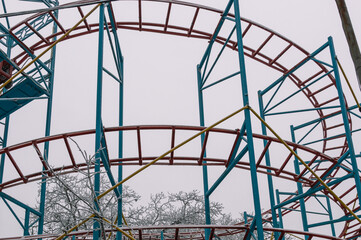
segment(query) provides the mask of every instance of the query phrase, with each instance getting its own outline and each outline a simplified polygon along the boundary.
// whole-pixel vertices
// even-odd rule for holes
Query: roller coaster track
[[[286,142],[295,150],[306,152],[311,156],[308,164],[320,176],[325,178],[327,183],[331,185],[333,190],[343,199],[352,210],[359,211],[359,206],[355,186],[348,186],[333,179],[337,177],[347,176],[351,174],[351,167],[346,163],[339,164],[338,159],[347,154],[348,149],[342,117],[338,108],[332,108],[338,101],[335,80],[325,65],[318,61],[311,61],[313,72],[309,72],[307,78],[295,70],[305,59],[309,58],[309,53],[298,45],[281,35],[265,27],[250,20],[242,18],[244,46],[245,55],[262,64],[277,71],[282,75],[287,76],[303,94],[315,110],[321,126],[322,146],[312,144],[308,147],[290,142]],[[116,29],[112,29],[110,22],[106,23],[111,30],[121,29],[166,34],[198,39],[211,40],[214,34],[213,30],[221,20],[222,11],[209,7],[181,1],[155,0],[138,0],[128,1],[118,0],[109,2],[113,7],[111,13],[115,20],[119,17],[115,5],[125,6],[130,3],[136,5],[132,18],[116,21]],[[64,19],[57,19],[54,15],[53,10],[48,9],[27,18],[9,29],[9,33],[14,40],[12,59],[19,66],[35,56],[38,52],[52,44],[55,37],[61,36],[70,28]],[[15,179],[7,179],[0,186],[0,191],[21,184],[42,179],[42,172],[36,172],[25,174],[19,163],[20,159],[13,158],[13,151],[31,147],[40,153],[38,144],[48,141],[61,141],[65,144],[70,162],[67,166],[59,166],[54,170],[64,173],[72,172],[85,166],[80,163],[76,163],[69,145],[69,138],[84,135],[94,134],[93,130],[58,135],[39,139],[0,149],[0,154],[6,154],[18,175]],[[278,139],[255,134],[253,138],[268,142],[260,154],[257,163],[258,172],[293,181],[301,182],[306,188],[312,189],[321,188],[306,169],[301,169],[301,174],[296,174],[288,169],[291,164],[291,153],[272,167],[267,167],[264,163],[264,155],[270,145],[280,144]],[[197,156],[178,156],[172,154],[156,164],[165,165],[202,165],[202,160],[207,160],[207,165],[228,166],[229,159],[225,159]],[[140,140],[140,131],[151,130],[169,130],[173,140],[177,131],[201,131],[201,127],[173,126],[134,126],[126,127],[105,128],[105,133],[115,131],[135,131]],[[74,22],[82,18],[87,6],[99,1],[78,1],[57,7],[61,11],[66,11],[67,16],[72,16]],[[111,159],[111,165],[143,165],[154,159],[154,156],[143,156],[142,147],[139,139],[138,148],[138,156],[121,159]],[[99,31],[98,19],[88,19],[63,40],[71,39]],[[353,219],[347,219],[339,237],[354,237],[360,235],[360,224]],[[144,17],[145,5],[150,5],[155,8],[161,6],[164,11],[164,20],[160,21]],[[178,25],[173,23],[172,19],[178,19],[183,17],[173,10],[178,7],[184,7],[193,12],[188,25]],[[230,49],[237,50],[237,42],[231,38],[228,42],[226,35],[217,35],[216,42],[224,44]],[[235,139],[229,153],[232,155],[234,145],[240,132],[235,130],[215,129],[208,133],[216,132],[232,135]],[[252,37],[253,32],[261,32],[263,37],[255,43]],[[53,34],[49,26],[53,21],[57,24],[59,31]],[[242,169],[249,169],[248,163],[241,161],[235,167]],[[215,25],[203,24],[210,18],[220,20]],[[317,87],[312,83],[322,75],[326,75],[325,81],[318,82]],[[291,209],[296,209],[300,205],[296,202],[286,205]],[[233,21],[235,16],[230,13],[225,21]],[[38,153],[40,162],[47,169],[42,155]],[[351,128],[352,124],[350,114],[348,111],[348,122]],[[271,54],[265,49],[275,49]],[[206,141],[201,151],[206,148]],[[346,209],[342,209],[346,217]]]
[[[210,40],[214,34],[207,29],[197,28],[196,22],[205,22],[202,18],[204,12],[220,19],[222,11],[208,7],[180,1],[159,1],[155,0],[139,1],[132,1],[138,4],[138,11],[133,14],[138,14],[138,21],[120,21],[116,22],[116,28],[146,32],[158,33]],[[269,29],[250,20],[242,18],[242,25],[246,26],[243,31],[244,44],[245,55],[285,75],[291,71],[300,63],[308,57],[309,53],[296,44],[279,34]],[[51,11],[36,14],[20,22],[10,29],[10,34],[20,43],[14,46],[18,46],[18,51],[14,50],[13,59],[19,66],[30,58],[29,53],[33,53],[51,45],[54,37],[63,35],[69,28],[56,19]],[[314,108],[318,108],[330,106],[335,103],[338,99],[336,92],[335,80],[332,75],[328,75],[328,81],[324,81],[314,89],[307,85],[321,75],[327,73],[325,66],[314,60],[315,72],[305,79],[293,73],[289,76],[296,86],[302,91]],[[320,119],[324,119],[321,121],[324,140],[322,148],[322,152],[332,152],[332,155],[336,157],[341,155],[346,151],[347,147],[345,137],[337,138],[332,138],[335,134],[330,133],[331,130],[341,133],[343,129],[342,119],[339,114],[339,110],[329,111],[326,114],[324,109],[317,110]],[[165,15],[166,19],[162,22],[143,21],[142,14],[142,4],[151,3],[155,5],[164,4],[168,5]],[[170,25],[173,4],[174,5],[186,6],[194,11],[191,23],[187,26]],[[69,35],[66,40],[93,33],[98,31],[99,25],[97,21],[86,20],[83,25],[80,26]],[[247,45],[247,36],[253,31],[262,31],[266,37],[260,40],[258,46],[253,46]],[[67,11],[72,11],[71,16],[80,19],[84,14],[82,4],[88,4],[95,1],[80,1],[75,4],[78,7],[67,9]],[[274,42],[282,43],[285,47],[270,56],[263,52],[262,49],[271,48]],[[51,21],[55,21],[58,26],[59,31],[53,35],[45,26]],[[290,54],[302,56],[299,60],[294,60],[294,64],[288,67],[287,57]],[[231,49],[237,50],[237,42],[231,39],[226,46]],[[226,43],[226,36],[218,36],[215,41],[222,44]],[[124,1],[118,0],[111,3],[125,3],[130,1]],[[328,123],[329,117],[334,115],[332,123]],[[233,14],[229,14],[230,19],[234,18]],[[338,141],[337,145],[332,144],[333,141]],[[38,31],[33,25],[38,25]],[[117,17],[116,12],[113,12],[115,18]],[[43,22],[39,24],[39,19],[42,19]],[[110,29],[112,25],[108,22]],[[319,94],[323,96],[318,98]]]
[[[52,173],[65,174],[76,172],[86,167],[86,162],[77,162],[74,156],[74,151],[78,151],[70,139],[76,139],[80,137],[92,136],[95,134],[95,130],[82,131],[62,134],[36,139],[1,149],[0,154],[6,154],[11,161],[12,167],[8,167],[16,170],[17,176],[13,175],[5,180],[0,186],[1,191],[18,185],[40,180],[46,177],[52,177]],[[134,144],[138,150],[138,156],[119,159],[115,158],[109,160],[111,166],[122,165],[145,165],[157,157],[155,156],[145,156],[143,149],[147,147],[142,140],[142,133],[146,132],[159,133],[168,133],[169,137],[168,148],[173,148],[178,135],[182,136],[186,132],[190,132],[194,133],[199,132],[205,128],[193,126],[184,126],[150,125],[148,126],[130,126],[107,128],[104,129],[105,136],[115,132],[131,133],[137,136]],[[307,173],[307,169],[302,169],[301,174],[296,174],[286,169],[292,168],[291,154],[287,154],[277,160],[278,166],[269,167],[265,164],[264,153],[269,150],[270,146],[280,145],[280,141],[276,138],[255,134],[254,135],[255,142],[261,145],[263,140],[267,141],[266,147],[258,153],[257,166],[257,171],[263,174],[267,174],[290,181],[294,181],[301,182],[306,188],[322,190],[318,185],[317,181],[311,178]],[[175,152],[157,162],[156,165],[193,166],[200,166],[204,164],[202,160],[206,160],[208,166],[223,166],[227,168],[230,159],[224,159],[212,157],[203,158],[202,151],[208,147],[207,142],[211,142],[220,137],[220,134],[227,136],[231,136],[234,140],[230,142],[224,147],[230,151],[225,154],[230,157],[235,150],[234,146],[240,137],[239,130],[218,129],[213,129],[205,133],[208,139],[198,150],[199,154],[191,156],[180,156]],[[308,164],[312,169],[317,164],[317,160],[321,160],[328,163],[329,167],[323,170],[323,174],[328,174],[335,172],[339,175],[345,176],[350,175],[352,171],[348,165],[343,164],[339,165],[337,160],[313,149],[291,142],[286,143],[301,155],[307,155],[309,159],[313,159]],[[59,142],[64,146],[60,147],[67,150],[67,156],[63,156],[62,165],[58,166],[53,166],[51,172],[45,163],[38,145],[44,144],[45,142],[56,143],[59,148]],[[354,187],[346,189],[342,182],[336,181],[330,184],[335,192],[342,198],[347,198],[347,194],[354,195],[355,191]],[[38,172],[33,172],[25,175],[26,169],[21,167],[26,161],[31,161],[33,165],[42,165],[47,170]],[[13,156],[20,151],[28,152],[28,156],[39,156],[35,159],[24,159],[23,157],[17,158]],[[249,162],[245,161],[239,161],[235,167],[239,169],[249,170]],[[296,200],[286,206],[290,209],[296,209],[300,206]],[[264,216],[268,216],[264,221],[269,221],[269,212],[265,211]],[[345,227],[344,232],[346,232],[351,225],[345,223]],[[352,206],[357,197],[347,204]],[[352,208],[352,210],[357,211],[359,206]],[[291,210],[284,210],[283,214],[287,213]],[[343,209],[344,214],[347,215],[347,211]],[[109,151],[109,146],[104,147]],[[356,223],[351,218],[350,222]]]
[[[158,239],[161,237],[159,233],[145,232],[148,230],[153,230],[164,231],[163,235],[163,239],[167,240],[180,239],[192,239],[196,240],[200,239],[204,239],[204,235],[202,234],[201,230],[208,227],[211,231],[211,237],[217,236],[221,237],[229,235],[231,233],[235,234],[239,233],[243,233],[249,231],[249,226],[244,226],[236,225],[230,226],[226,226],[198,225],[173,225],[171,226],[145,226],[130,228],[122,228],[122,230],[126,231],[130,230],[134,232],[134,237],[137,239]],[[280,229],[270,228],[264,228],[264,231],[270,234],[274,234],[276,232],[280,233],[280,237],[276,240],[280,240],[287,234],[291,234],[294,236],[313,238],[322,239],[328,239],[337,240],[343,238],[335,238],[337,237],[330,238],[330,236],[322,234],[317,234],[306,232],[291,230]],[[68,236],[74,236],[83,239],[92,239],[92,231],[79,231],[71,234]],[[21,237],[21,239],[27,240],[40,238],[45,239],[54,239],[56,235],[51,234],[45,235],[27,236]],[[13,240],[19,238],[1,238],[1,240]],[[111,230],[108,230],[107,233],[110,234]]]

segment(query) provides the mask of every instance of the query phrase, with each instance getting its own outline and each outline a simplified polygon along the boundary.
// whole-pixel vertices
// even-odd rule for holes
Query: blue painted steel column
[[[279,222],[279,227],[282,228],[283,228],[283,221],[282,212],[282,208],[280,208],[282,207],[278,208]],[[280,197],[279,191],[280,190],[276,189],[276,201],[278,206],[280,203],[280,199],[279,195]]]
[[[101,118],[102,108],[102,91],[103,69],[103,57],[104,35],[104,4],[100,5],[99,20],[99,28],[98,51],[98,58],[97,81],[97,86],[96,109],[96,120],[95,151],[95,160],[94,173],[95,171],[94,180],[94,191],[97,197],[100,192],[100,147],[102,128],[102,122]],[[101,234],[100,230],[93,232],[93,239],[98,240]],[[95,231],[95,229],[99,229],[100,225],[98,221],[94,221],[93,227]],[[95,208],[100,208],[95,200]]]
[[[329,215],[330,223],[331,221],[330,225],[332,234],[332,236],[336,237],[335,226],[333,222],[332,208],[331,207],[330,200],[328,196],[325,196],[327,204],[328,211]]]
[[[355,183],[358,194],[359,203],[361,203],[361,185],[359,171],[356,159],[355,154],[351,132],[349,125],[347,114],[347,110],[341,85],[337,62],[332,37],[329,37],[328,40],[332,61],[333,66],[336,85],[338,92],[341,109],[342,116],[344,124],[346,138],[348,144],[350,157],[353,170],[353,176],[355,180]]]
[[[308,222],[307,218],[306,209],[304,198],[300,198],[302,199],[299,199],[301,215],[302,219],[303,226],[303,230],[306,232],[308,232],[309,228],[308,227]],[[294,162],[294,166],[295,172],[298,176],[300,174],[299,161],[295,156]],[[295,136],[294,127],[292,124],[290,127],[291,131],[291,135],[293,143],[294,142],[296,142]],[[297,188],[298,194],[303,194],[303,190],[302,185],[300,182],[297,182]],[[297,150],[294,151],[297,153]],[[307,236],[306,239],[308,238]]]
[[[5,124],[3,136],[2,148],[5,148],[7,145],[8,134],[9,128],[10,116],[7,116],[5,119]],[[0,184],[1,184],[3,180],[3,176],[5,163],[5,155],[4,153],[1,157],[0,168]],[[7,54],[10,58],[11,52],[12,39],[9,36],[7,39]],[[4,10],[6,13],[6,10],[4,2],[3,3]],[[8,28],[10,28],[9,22],[8,24]],[[6,91],[5,87],[3,91]]]
[[[124,77],[123,62],[123,58],[121,54],[119,54],[118,59],[119,57],[119,63],[121,67],[121,77],[120,75],[121,82],[119,86],[119,126],[123,126],[123,118],[124,96]],[[118,157],[119,159],[123,158],[123,131],[119,131],[119,138]],[[123,213],[122,208],[122,197],[121,198],[118,199],[118,226],[122,226],[122,217]],[[119,182],[123,180],[123,170],[122,165],[118,165],[118,180]],[[118,231],[117,234],[117,240],[122,240],[122,233]],[[118,49],[117,52],[121,53],[120,52],[119,43],[117,40],[116,43]],[[122,184],[119,188],[118,186],[119,191],[121,195],[122,196]],[[114,28],[113,31],[115,31]]]
[[[203,174],[203,188],[204,192],[205,210],[205,216],[206,224],[211,224],[210,211],[210,202],[209,197],[207,194],[209,188],[208,183],[208,173],[207,166],[203,164],[202,168]],[[200,126],[205,126],[204,115],[204,114],[203,93],[201,89],[202,87],[202,82],[200,65],[197,65],[197,71],[198,89],[199,109],[200,122]],[[210,233],[210,229],[205,229],[205,239],[209,239]],[[201,143],[203,147],[204,139],[204,134],[202,134],[201,137]],[[206,151],[203,156],[206,157]]]
[[[2,148],[5,148],[7,145],[8,132],[9,126],[10,116],[7,116],[5,120],[5,125],[3,137]],[[5,154],[3,154],[2,156],[1,154],[0,171],[0,184],[2,183],[3,179],[4,170],[5,162]]]
[[[112,28],[112,32],[114,37],[115,45],[115,49],[116,55],[113,60],[116,61],[117,71],[120,82],[119,85],[119,126],[123,126],[123,117],[124,95],[124,63],[123,65],[124,60],[122,54],[119,41],[116,30],[116,25],[112,10],[110,5],[108,3],[107,8],[109,17]],[[117,214],[118,218],[117,225],[121,227],[122,225],[122,218],[123,214],[122,207],[122,197],[120,197],[117,202]],[[123,131],[119,131],[118,136],[118,157],[119,159],[123,158]],[[123,169],[122,165],[118,165],[118,182],[123,181]],[[117,230],[117,240],[122,240],[122,233]],[[123,191],[122,184],[118,189],[120,196],[122,196]]]
[[[51,51],[51,56],[50,69],[52,73],[49,79],[49,95],[47,105],[47,114],[45,132],[45,137],[50,136],[51,124],[52,109],[53,95],[54,78],[55,64],[56,50],[56,46],[55,45]],[[46,177],[44,177],[44,179],[41,184],[40,197],[39,212],[40,211],[42,215],[39,219],[38,235],[43,233],[44,217],[45,211],[46,189]],[[44,157],[45,161],[48,161],[49,149],[49,142],[45,142],[44,145]],[[57,33],[57,25],[55,22],[53,25],[53,33]],[[54,14],[55,18],[58,18],[58,11],[54,11]],[[52,41],[56,41],[57,37],[54,37]],[[42,170],[45,170],[44,166]]]
[[[253,139],[251,122],[250,111],[249,109],[245,109],[244,113],[245,113],[246,130],[248,147],[249,149],[249,155],[250,169],[252,185],[254,205],[258,239],[264,239],[262,220],[260,199],[257,176],[257,172],[255,160],[254,146]],[[238,48],[238,53],[240,69],[241,82],[242,88],[243,102],[245,106],[249,105],[248,91],[247,86],[246,72],[243,48],[242,31],[241,27],[240,12],[238,0],[234,0],[234,7],[236,27],[237,38]]]
[[[270,204],[272,217],[272,222],[274,227],[277,228],[279,227],[277,216],[274,206],[275,206],[275,202],[274,189],[272,176],[269,174],[267,176],[269,191]],[[258,91],[259,107],[260,111],[260,115],[263,120],[265,120],[264,111],[263,99],[262,96],[261,91]],[[265,155],[265,161],[267,166],[271,168],[271,163],[268,149]],[[264,124],[261,124],[262,130],[262,134],[267,137],[267,130]],[[275,232],[275,237],[277,240],[279,236],[279,232]],[[263,140],[264,147],[268,146],[267,145],[267,141]],[[269,173],[271,173],[271,169],[267,169],[268,174]]]
[[[124,105],[123,98],[124,100],[123,95],[124,91],[123,86],[123,82],[122,82],[119,87],[119,126],[123,126],[123,103]],[[119,131],[118,142],[119,142],[118,151],[118,158],[121,159],[123,158],[123,131]],[[122,217],[123,213],[122,208],[122,197],[118,199],[118,220],[117,225],[121,227],[122,225]],[[118,165],[118,182],[122,181],[123,179],[123,170],[122,165]],[[122,238],[122,233],[118,231],[117,234],[117,240],[121,240]],[[118,187],[120,195],[122,196],[123,191],[122,190],[122,185]]]
[[[30,235],[29,230],[29,229],[30,213],[28,209],[27,208],[25,212],[24,227],[24,236],[26,236]]]

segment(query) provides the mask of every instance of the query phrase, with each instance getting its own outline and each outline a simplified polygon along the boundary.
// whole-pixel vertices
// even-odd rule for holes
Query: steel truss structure
[[[23,239],[84,238],[99,239],[99,223],[94,220],[94,231],[88,232],[70,230],[61,236],[43,234],[44,215],[46,192],[46,180],[56,174],[68,174],[84,168],[86,164],[74,158],[74,147],[69,140],[84,137],[95,138],[95,190],[99,198],[109,193],[100,193],[100,168],[104,169],[113,187],[109,190],[118,196],[118,216],[122,215],[122,185],[129,177],[123,178],[123,167],[129,165],[140,165],[140,171],[152,165],[179,165],[200,166],[203,171],[204,201],[206,207],[204,225],[188,225],[131,227],[134,239],[221,239],[226,236],[242,233],[244,239],[284,238],[289,235],[307,239],[355,239],[361,236],[360,203],[361,183],[352,136],[361,129],[352,129],[361,118],[357,111],[359,104],[352,106],[347,103],[341,85],[341,80],[332,38],[314,52],[310,53],[281,35],[250,20],[241,18],[238,0],[230,0],[223,11],[189,2],[162,0],[133,0],[137,7],[137,18],[118,21],[117,8],[128,2],[120,0],[99,1],[85,0],[61,5],[55,0],[33,0],[45,4],[43,9],[12,13],[6,11],[6,1],[2,0],[3,9],[0,41],[1,45],[0,60],[9,63],[14,69],[13,76],[0,86],[3,92],[0,98],[0,116],[3,126],[0,171],[0,197],[24,231]],[[209,42],[204,54],[197,67],[198,91],[200,126],[157,125],[123,126],[124,62],[117,31],[122,29],[165,34],[202,39]],[[98,47],[96,125],[94,130],[72,132],[50,136],[56,44],[92,33],[99,33]],[[250,173],[254,213],[245,215],[245,220],[236,225],[226,226],[212,225],[209,207],[211,195],[232,170],[242,169]],[[47,100],[47,113],[44,137],[10,146],[7,145],[11,114],[35,100]],[[205,126],[204,94],[210,88],[237,77],[241,80],[243,107],[229,116],[209,127]],[[278,72],[280,77],[276,80],[268,79],[268,86],[258,92],[258,113],[249,97],[245,64],[245,56],[250,58]],[[103,74],[111,76],[119,84],[119,126],[107,128],[102,125]],[[7,189],[37,181],[41,182],[40,209],[35,209],[7,193]],[[144,155],[142,137],[145,132],[156,134],[161,131],[171,136],[167,147],[171,150],[160,156]],[[225,49],[235,50],[239,64],[238,71],[215,80],[211,76]],[[178,5],[193,10],[192,22],[187,26],[171,24],[172,9]],[[49,169],[49,145],[55,142],[64,146],[65,151],[62,165]],[[155,8],[161,5],[166,6],[165,19],[161,22],[151,19],[143,20],[143,4],[150,4]],[[15,156],[18,151],[35,151],[37,158],[32,160],[42,168],[30,173],[22,167],[22,159]],[[123,156],[123,133],[135,132],[137,156]],[[221,135],[233,139],[223,144],[227,151],[222,150],[226,158],[212,156],[210,143]],[[198,136],[202,139],[197,154],[181,155],[175,150]],[[285,119],[290,127],[291,139],[283,140],[270,124]],[[243,119],[236,130],[218,128],[217,125],[236,114],[241,114]],[[109,42],[111,52],[116,68],[114,73],[104,66],[104,44],[106,37]],[[110,157],[107,136],[112,133],[118,133],[118,157]],[[208,172],[209,167],[222,167],[224,171],[215,182],[209,183]],[[196,24],[203,21],[204,12],[217,19],[217,23],[210,32],[209,26]],[[247,45],[247,38],[254,31],[262,32],[265,37],[259,40],[257,44]],[[66,10],[73,18],[71,27],[61,21],[58,14]],[[268,193],[260,193],[259,175],[266,175]],[[291,191],[278,190],[278,179],[288,182],[295,188]],[[117,239],[124,237],[124,231],[129,229],[119,217]],[[185,132],[192,133],[193,137],[177,145],[177,136]],[[296,229],[284,228],[286,222],[296,217],[300,223]],[[9,17],[27,15],[15,25],[10,25]],[[30,236],[29,228],[38,224],[38,235]],[[269,54],[265,49],[273,48],[275,42],[283,46]],[[264,195],[267,195],[267,210],[262,210]],[[22,208],[22,217],[13,209],[13,205]],[[111,173],[115,167],[118,171],[118,180]],[[7,169],[13,169],[17,174],[6,175]],[[292,117],[305,113],[307,117],[301,119]],[[261,133],[255,133],[255,125],[261,126]],[[11,82],[13,86],[7,90],[3,88]],[[36,221],[30,222],[30,215],[36,216]],[[98,18],[87,18],[92,14],[98,14]],[[302,56],[298,59],[291,59],[291,55]],[[326,227],[328,232],[322,232],[321,227]],[[92,221],[95,216],[90,216],[88,220]],[[225,28],[225,23],[232,27]]]

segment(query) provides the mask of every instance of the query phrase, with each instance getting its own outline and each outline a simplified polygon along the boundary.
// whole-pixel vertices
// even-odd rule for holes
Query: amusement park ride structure
[[[360,156],[354,150],[353,137],[358,131],[361,107],[355,98],[346,99],[342,90],[341,79],[345,76],[336,56],[332,38],[316,50],[310,53],[283,36],[250,20],[241,18],[238,0],[228,0],[223,11],[189,2],[169,0],[85,0],[59,5],[57,0],[31,0],[45,4],[44,8],[7,14],[5,0],[2,4],[4,12],[1,16],[0,87],[3,93],[0,97],[0,117],[4,127],[1,138],[0,187],[1,204],[5,205],[23,230],[24,239],[89,238],[89,232],[75,230],[85,221],[94,221],[93,239],[98,239],[100,235],[94,213],[60,236],[43,234],[44,215],[46,192],[46,180],[57,174],[70,174],[85,167],[86,163],[74,157],[76,149],[69,139],[90,138],[94,141],[94,187],[99,199],[108,194],[115,194],[118,198],[118,217],[122,215],[122,184],[148,168],[160,165],[197,167],[202,169],[205,211],[205,221],[203,225],[138,226],[126,226],[121,216],[110,230],[117,232],[116,239],[221,239],[228,236],[243,233],[243,239],[283,238],[290,236],[305,239],[357,239],[361,234],[360,203],[361,183],[357,160]],[[199,109],[199,126],[161,125],[145,125],[123,126],[124,91],[124,62],[118,32],[122,29],[164,34],[203,40],[209,43],[200,61],[195,67]],[[52,109],[57,44],[92,33],[98,35],[98,46],[95,129],[51,135]],[[251,194],[248,201],[253,201],[253,213],[245,215],[244,221],[230,226],[212,225],[209,208],[210,198],[219,185],[234,171],[249,171]],[[42,99],[47,102],[45,136],[8,146],[10,115],[37,99]],[[240,79],[242,107],[212,125],[206,126],[207,102],[204,97],[206,90],[219,86],[231,79]],[[104,127],[102,116],[104,74],[116,81],[118,85],[119,123],[114,127]],[[258,100],[250,99],[245,62],[245,57],[255,60],[278,74],[278,79],[269,79],[264,88],[258,91]],[[36,209],[11,195],[8,190],[21,185],[25,186],[32,182],[38,182],[42,185],[39,197],[40,208]],[[154,134],[154,138],[161,132],[169,135],[168,151],[157,156],[146,155],[144,137],[146,132]],[[222,63],[221,58],[227,51],[232,51],[236,57],[238,69],[231,74],[224,72],[218,77],[214,72]],[[193,14],[188,26],[173,24],[171,19],[182,18],[173,11],[178,7],[186,8]],[[164,19],[160,21],[148,15],[144,17],[145,6],[164,9]],[[192,153],[181,155],[179,149],[195,138],[200,139],[198,147]],[[101,194],[99,176],[101,169],[106,173],[112,187]],[[62,145],[62,163],[53,161],[49,145]],[[137,8],[133,13],[137,17],[126,19],[118,13],[118,9],[126,9],[130,2]],[[240,120],[235,129],[220,128],[220,124],[236,115]],[[105,46],[107,46],[116,68],[109,70],[104,63]],[[212,182],[208,176],[209,168],[222,168],[222,173]],[[124,153],[124,144],[133,144],[137,150],[135,155],[129,156]],[[139,166],[138,170],[128,176],[123,176],[123,169],[130,165]],[[279,124],[289,127],[291,139],[283,139],[278,132],[286,129]],[[263,38],[247,40],[253,31],[262,33]],[[25,167],[24,160],[39,168],[31,172]],[[129,143],[125,136],[128,132],[136,136],[136,141]],[[38,225],[37,235],[30,236],[29,228]],[[8,20],[12,17],[19,19],[17,24],[11,26]],[[217,20],[215,25],[207,24],[209,16]],[[115,142],[110,143],[109,136],[114,134],[118,136]],[[291,228],[286,224],[293,221],[300,222]],[[267,192],[261,191],[260,186],[266,186]],[[191,138],[181,138],[186,133]],[[26,156],[30,151],[35,157]],[[288,185],[285,191],[281,183]],[[61,18],[62,14],[72,17]],[[256,125],[261,126],[258,134]],[[7,227],[0,226],[0,232]]]

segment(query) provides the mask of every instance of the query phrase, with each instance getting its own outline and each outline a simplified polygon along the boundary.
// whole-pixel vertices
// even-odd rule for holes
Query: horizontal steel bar
[[[340,106],[331,106],[327,107],[323,107],[307,109],[302,109],[298,110],[288,111],[272,113],[265,113],[265,116],[280,115],[285,114],[298,113],[300,112],[315,111],[329,109],[336,108],[340,108]]]
[[[204,90],[210,87],[220,83],[233,77],[238,75],[239,73],[240,75],[240,71],[237,72],[232,74],[217,81],[202,88],[200,89],[203,90]]]

